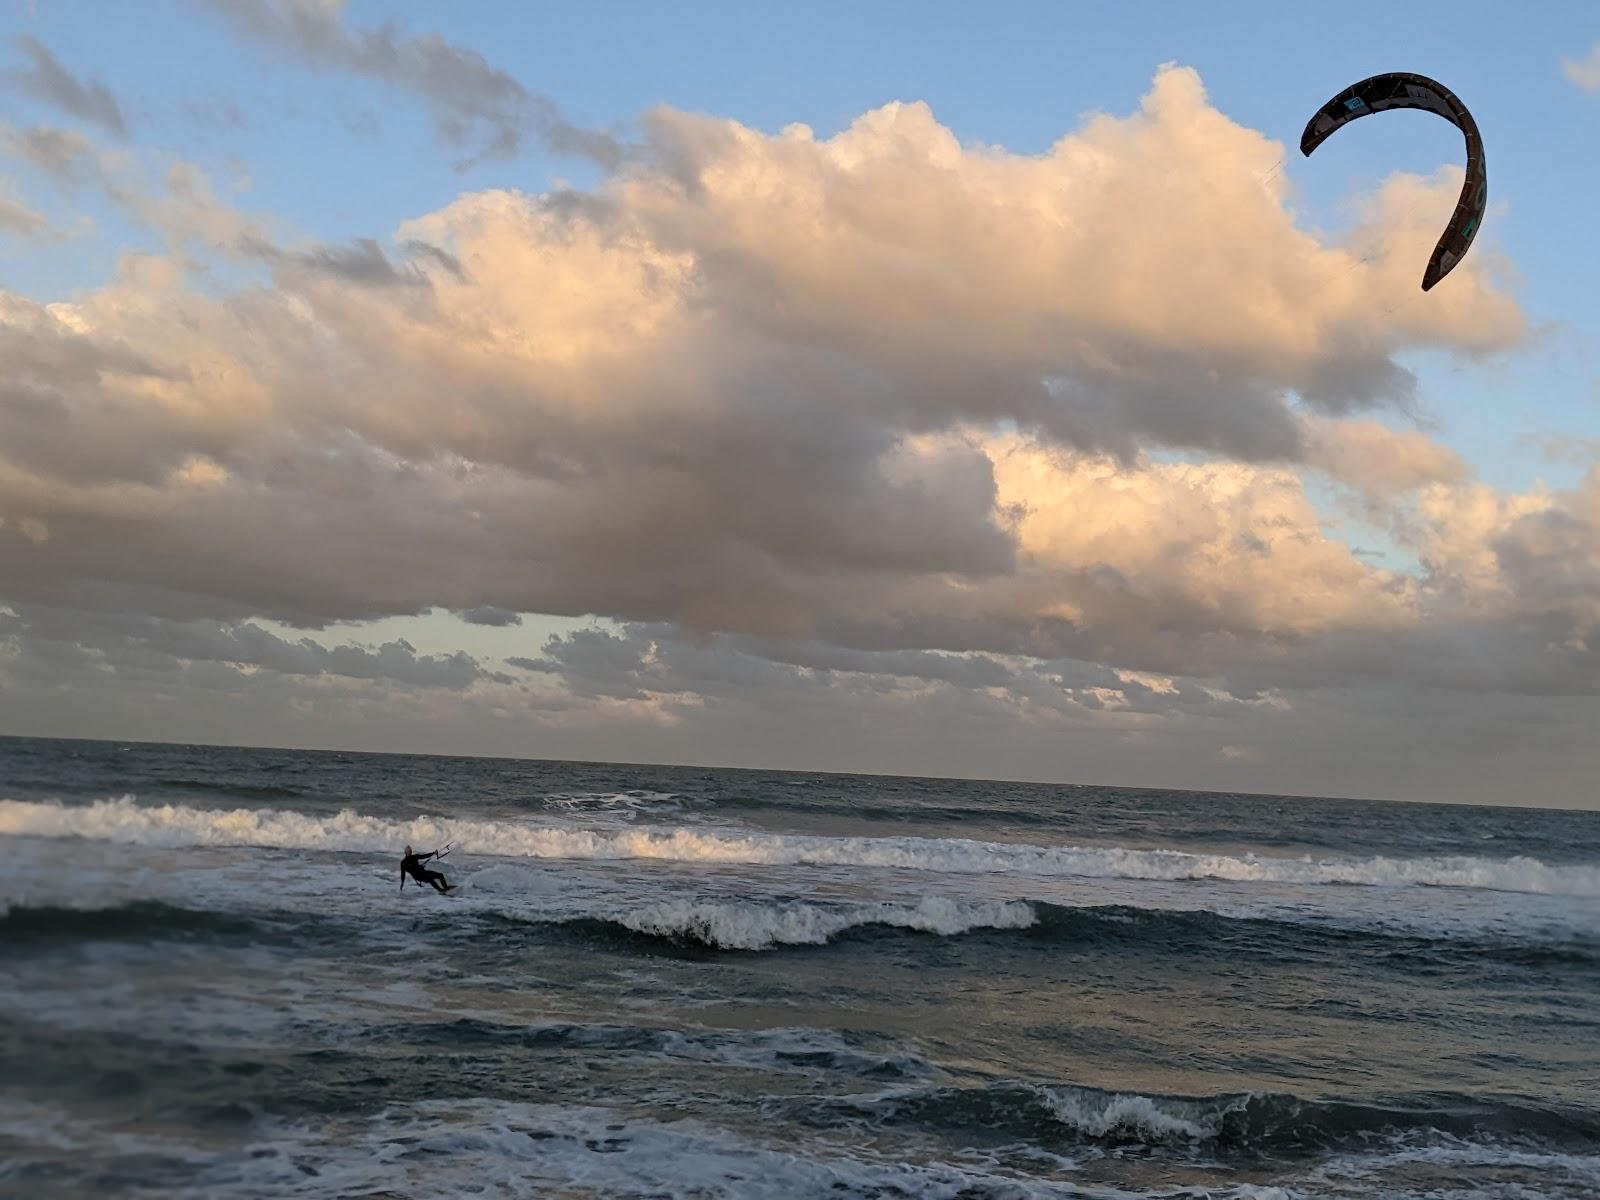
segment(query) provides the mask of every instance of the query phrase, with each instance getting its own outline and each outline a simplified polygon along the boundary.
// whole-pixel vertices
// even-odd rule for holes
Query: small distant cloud
[[[48,221],[43,216],[0,191],[0,233],[15,233],[27,238],[37,237],[49,229]]]
[[[621,162],[623,148],[612,135],[571,124],[551,99],[529,90],[474,49],[449,42],[436,33],[404,35],[389,23],[375,29],[346,26],[341,3],[307,3],[300,0],[205,0],[241,33],[317,66],[343,70],[416,93],[433,108],[438,130],[446,142],[469,153],[468,162],[516,155],[529,134],[556,152],[587,157],[609,167]]]
[[[522,656],[511,656],[503,660],[508,665],[525,671],[538,672],[550,672],[559,670],[561,665],[549,659],[535,659]]]
[[[48,174],[58,182],[65,183],[72,181],[82,161],[92,156],[93,148],[88,139],[73,131],[43,126],[22,130],[0,126],[0,154],[20,158]]]
[[[121,137],[127,133],[126,124],[116,99],[105,85],[97,81],[84,81],[74,77],[42,43],[28,35],[20,35],[14,41],[33,60],[32,68],[8,70],[4,76],[22,90],[55,105],[80,118],[100,125]]]
[[[421,276],[405,273],[391,262],[377,242],[369,238],[357,238],[349,246],[323,245],[307,251],[290,254],[271,253],[267,257],[296,261],[305,268],[330,274],[364,286],[388,286],[417,281]],[[471,624],[502,624],[513,623],[502,620],[475,621],[464,615]],[[496,612],[500,610],[476,609],[472,612]]]
[[[1220,751],[1221,757],[1230,761],[1246,763],[1260,763],[1264,756],[1258,748],[1240,745],[1224,745]]]
[[[1590,93],[1600,92],[1600,41],[1597,41],[1582,59],[1562,59],[1562,70],[1569,80]]]
[[[515,612],[490,605],[483,605],[462,611],[458,614],[464,622],[475,625],[495,627],[517,626],[521,624],[521,616]]]
[[[1600,438],[1561,434],[1525,439],[1529,443],[1535,446],[1544,457],[1556,461],[1586,467],[1600,461]]]
[[[251,118],[240,105],[230,98],[219,95],[212,95],[205,98],[186,102],[182,109],[191,120],[204,127],[222,129],[231,132],[245,130],[252,125]]]

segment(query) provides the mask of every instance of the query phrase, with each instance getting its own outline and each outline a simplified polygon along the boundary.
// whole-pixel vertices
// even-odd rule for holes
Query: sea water
[[[1588,1198],[1600,1195],[1600,814],[905,778],[0,738],[0,1194],[9,1196],[851,1198],[1201,1197]],[[447,844],[448,897],[399,881],[400,852]]]

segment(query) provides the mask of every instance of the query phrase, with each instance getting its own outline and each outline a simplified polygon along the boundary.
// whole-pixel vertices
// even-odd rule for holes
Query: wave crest
[[[425,817],[395,821],[344,810],[330,817],[273,809],[210,810],[175,805],[141,806],[131,796],[82,806],[0,800],[0,835],[84,838],[145,846],[236,845],[309,850],[387,852],[402,844],[434,845],[452,840],[463,853],[512,858],[599,860],[636,859],[775,866],[814,865],[954,873],[1092,877],[1171,881],[1204,879],[1307,885],[1436,886],[1600,898],[1600,866],[1551,866],[1530,857],[1495,859],[1462,856],[1421,858],[1279,858],[1253,855],[1197,854],[1177,850],[994,843],[966,839],[901,837],[831,837],[679,827],[597,830],[519,822]]]
[[[616,924],[634,932],[676,940],[695,941],[717,949],[760,950],[780,945],[823,945],[850,929],[884,926],[951,937],[977,929],[1026,929],[1036,921],[1033,905],[1020,901],[967,903],[941,897],[927,897],[914,905],[887,902],[826,907],[807,903],[769,904],[740,902],[723,903],[675,900],[649,905],[613,919]]]
[[[1481,1142],[1508,1139],[1536,1139],[1545,1146],[1593,1146],[1600,1135],[1600,1112],[1496,1102],[1449,1094],[1421,1094],[1384,1102],[1308,1099],[1286,1093],[1246,1092],[1196,1096],[1149,1095],[1072,1085],[1047,1085],[1006,1082],[974,1088],[902,1088],[876,1098],[824,1102],[855,1107],[870,1120],[956,1130],[980,1127],[1038,1140],[1159,1148],[1204,1147],[1213,1154],[1306,1154],[1412,1135],[1443,1136]]]

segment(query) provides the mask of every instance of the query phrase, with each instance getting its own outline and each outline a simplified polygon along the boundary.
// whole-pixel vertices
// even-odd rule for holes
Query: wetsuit
[[[442,894],[448,891],[449,886],[442,873],[422,868],[422,863],[436,856],[437,852],[420,855],[414,854],[403,856],[401,864],[401,887],[407,874],[419,884],[430,885]]]

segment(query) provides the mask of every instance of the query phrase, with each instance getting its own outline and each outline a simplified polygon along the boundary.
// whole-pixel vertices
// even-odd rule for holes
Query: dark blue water
[[[1600,814],[859,776],[0,739],[0,833],[9,867],[1,887],[0,1193],[252,1196],[1594,1197],[1600,1181]],[[455,842],[441,869],[461,889],[447,897],[397,885],[399,849]]]

